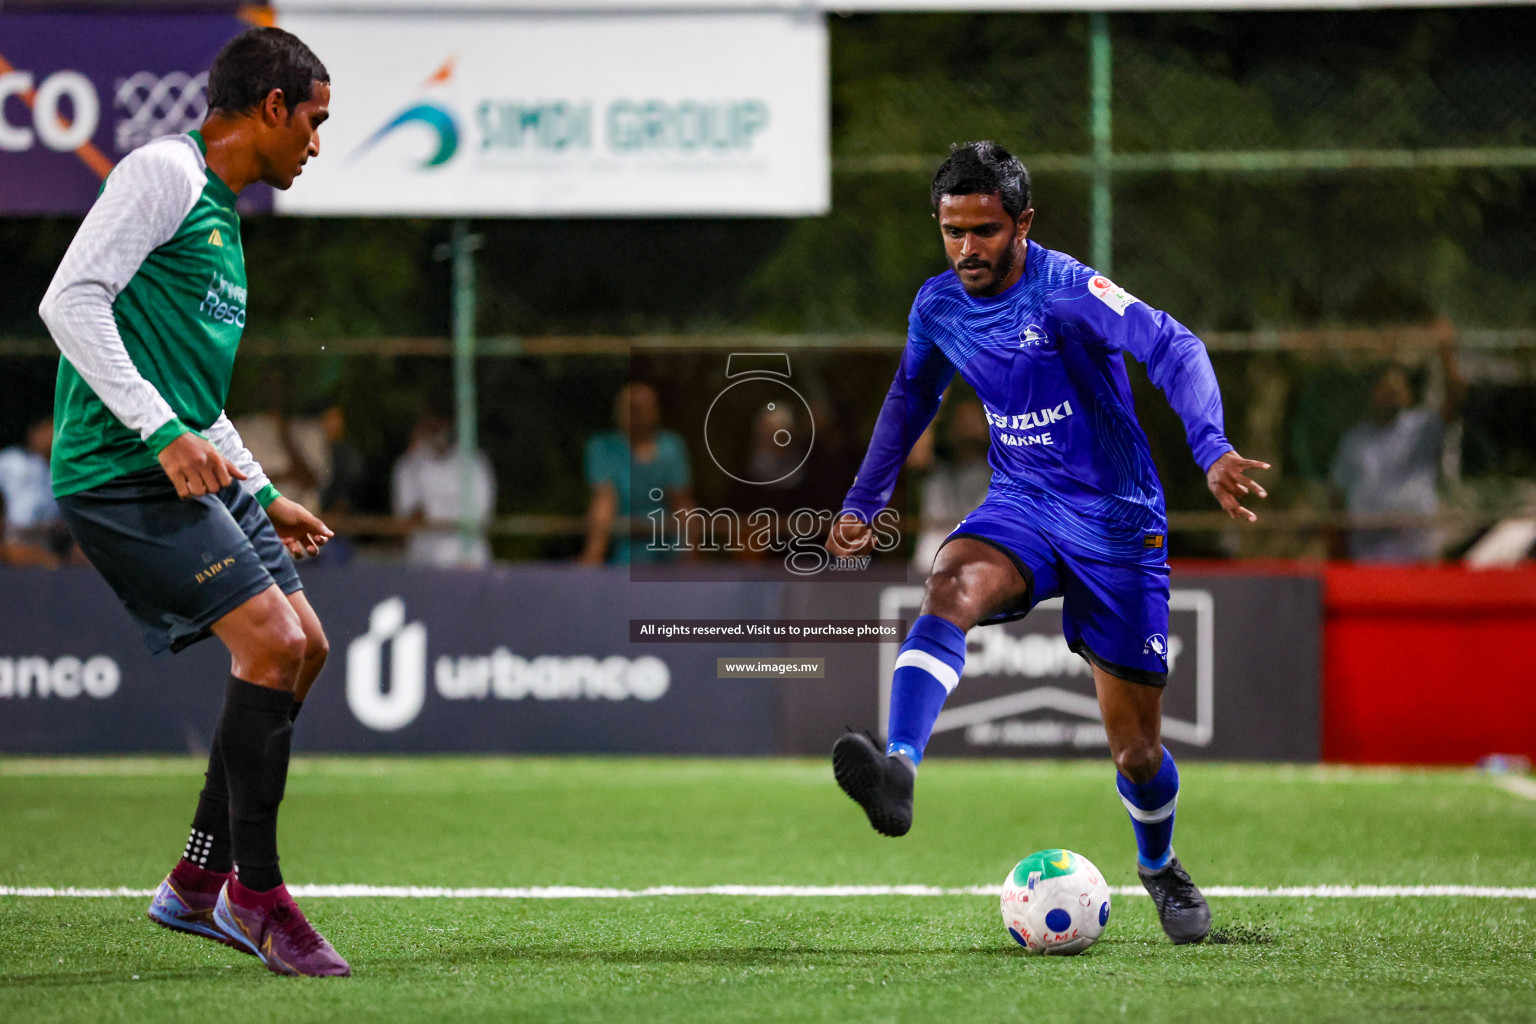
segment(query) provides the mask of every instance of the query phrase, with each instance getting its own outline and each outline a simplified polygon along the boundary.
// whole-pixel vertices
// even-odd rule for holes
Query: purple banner
[[[682,586],[630,584],[623,566],[595,570],[524,566],[476,571],[430,570],[355,564],[304,569],[305,591],[322,617],[333,654],[306,702],[297,744],[307,750],[395,752],[434,751],[614,752],[738,755],[773,753],[776,683],[769,678],[717,678],[717,658],[743,653],[730,643],[643,646],[628,643],[628,620],[644,613],[689,620],[712,614],[757,621],[777,613],[781,586],[727,579]],[[175,656],[150,657],[131,620],[100,576],[88,568],[45,570],[0,568],[0,753],[205,750],[217,713],[230,658],[218,641],[202,642]]]
[[[124,155],[153,138],[197,128],[206,113],[206,71],[221,47],[249,25],[232,15],[98,14],[0,14],[0,215],[80,214],[90,208],[107,173]],[[250,211],[271,209],[271,190],[260,185],[242,195],[241,208]]]

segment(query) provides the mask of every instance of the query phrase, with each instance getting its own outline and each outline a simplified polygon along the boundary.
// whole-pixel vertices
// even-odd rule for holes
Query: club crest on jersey
[[[1090,292],[1118,315],[1123,317],[1128,307],[1140,300],[1102,275],[1095,275],[1088,283]]]
[[[1049,340],[1048,336],[1037,324],[1030,323],[1023,328],[1020,335],[1020,348],[1037,347],[1046,344]]]
[[[221,234],[217,228],[212,230],[208,239],[208,244],[217,247],[223,247],[224,245]]]

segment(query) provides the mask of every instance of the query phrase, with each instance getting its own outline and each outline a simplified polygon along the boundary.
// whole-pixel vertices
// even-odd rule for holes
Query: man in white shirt
[[[34,422],[29,428],[23,443],[0,450],[0,563],[55,567],[59,556],[70,548],[71,543],[53,495],[49,461],[53,437],[52,416]]]
[[[58,507],[53,497],[49,461],[53,436],[52,415],[30,424],[24,443],[0,450],[0,494],[4,500],[6,531],[26,535],[39,529],[46,530],[59,521]]]
[[[460,499],[466,475],[448,419],[434,411],[421,415],[407,451],[397,462],[393,471],[393,514],[415,524],[407,540],[406,557],[412,564],[444,568],[484,566],[491,558],[485,532],[494,511],[496,489],[494,473],[485,454],[477,451],[467,473],[469,487],[467,501]],[[469,520],[474,528],[467,541],[460,531],[464,520]]]
[[[1445,334],[1440,350],[1445,392],[1441,403],[1412,407],[1412,390],[1402,367],[1390,367],[1379,377],[1373,389],[1367,417],[1344,433],[1335,456],[1329,480],[1351,515],[1433,519],[1438,512],[1438,479],[1446,426],[1457,417],[1465,392],[1449,339],[1450,325],[1443,321],[1438,326]],[[1431,561],[1439,556],[1439,537],[1432,525],[1354,528],[1348,534],[1348,557],[1360,562],[1399,563]]]

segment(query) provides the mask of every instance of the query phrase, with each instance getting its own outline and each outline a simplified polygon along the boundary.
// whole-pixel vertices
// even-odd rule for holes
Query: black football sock
[[[303,705],[303,700],[294,699],[290,707],[288,716],[290,723],[295,722]]]
[[[252,890],[267,891],[281,884],[276,839],[277,812],[284,793],[289,762],[292,724],[289,718],[292,694],[229,677],[225,703],[219,726],[219,736],[229,789],[232,852],[240,884]]]
[[[227,874],[232,868],[230,835],[229,792],[217,725],[211,741],[208,765],[205,774],[205,786],[200,794],[184,856],[186,860],[208,871]]]

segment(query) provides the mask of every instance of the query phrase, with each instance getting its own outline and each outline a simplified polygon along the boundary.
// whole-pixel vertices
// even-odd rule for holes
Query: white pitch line
[[[1434,886],[1307,886],[1270,888],[1211,886],[1202,888],[1201,892],[1210,897],[1241,898],[1403,898],[1426,897],[1461,897],[1503,899],[1536,899],[1536,888],[1494,887],[1438,885]],[[1113,892],[1118,895],[1137,894],[1138,890],[1127,888],[1114,888]]]
[[[1514,795],[1536,801],[1536,780],[1526,776],[1509,775],[1496,778],[1496,785]]]
[[[510,900],[623,899],[688,896],[778,897],[999,896],[998,886],[940,887],[913,885],[887,886],[753,886],[731,885],[696,887],[670,886],[630,889],[563,886],[503,888],[460,888],[354,885],[294,885],[289,890],[296,897],[313,898],[499,899]],[[1536,888],[1446,886],[1328,886],[1260,887],[1210,886],[1202,891],[1212,898],[1384,898],[1457,897],[1536,900]],[[69,888],[0,886],[0,896],[43,898],[105,898],[153,896],[154,890],[127,888]],[[1113,896],[1146,896],[1144,889],[1137,887],[1111,887]]]

